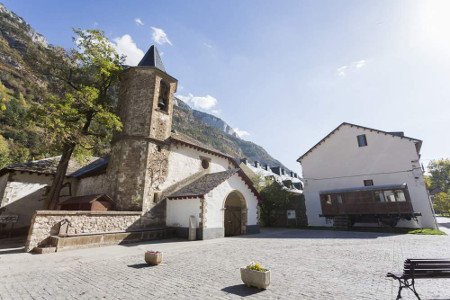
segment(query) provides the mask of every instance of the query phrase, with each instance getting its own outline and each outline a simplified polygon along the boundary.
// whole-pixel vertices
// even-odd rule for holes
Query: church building
[[[41,238],[53,235],[54,225],[64,220],[69,220],[70,225],[66,230],[68,234],[93,234],[97,232],[139,230],[143,230],[154,227],[174,227],[179,237],[188,237],[189,226],[196,228],[197,239],[206,239],[253,233],[259,232],[258,211],[260,196],[245,173],[241,170],[233,157],[205,145],[190,137],[172,130],[172,122],[174,95],[177,88],[177,80],[166,72],[156,48],[152,45],[138,66],[125,68],[120,77],[118,113],[123,124],[123,130],[115,135],[112,142],[111,156],[104,158],[100,158],[71,173],[66,179],[70,186],[70,195],[65,194],[60,200],[59,209],[86,207],[100,207],[103,212],[86,212],[81,222],[71,211],[37,211],[31,223],[28,239],[29,245],[39,244]],[[108,211],[113,210],[118,212],[116,220],[122,212],[133,212],[133,219],[130,223],[129,215],[123,223],[109,220],[104,224],[116,224],[112,226],[100,224]],[[95,214],[101,215],[92,221]],[[44,232],[47,225],[49,233]]]

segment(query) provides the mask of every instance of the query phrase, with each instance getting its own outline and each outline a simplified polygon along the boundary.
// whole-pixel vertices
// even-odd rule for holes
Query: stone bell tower
[[[151,46],[138,66],[125,69],[120,77],[118,112],[123,125],[123,130],[116,135],[113,140],[112,150],[107,172],[108,177],[111,181],[111,192],[119,210],[140,210],[151,217],[155,224],[164,222],[165,208],[158,208],[158,200],[155,195],[159,190],[159,186],[164,182],[167,175],[168,155],[169,151],[167,141],[171,133],[173,109],[173,95],[176,91],[177,85],[177,80],[166,73],[163,63],[155,46]]]

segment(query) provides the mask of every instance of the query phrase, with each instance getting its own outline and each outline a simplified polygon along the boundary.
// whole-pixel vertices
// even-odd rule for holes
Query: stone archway
[[[247,207],[245,199],[243,195],[238,191],[234,189],[226,198],[224,204],[224,226],[225,236],[234,236],[244,234],[246,233],[247,217]]]

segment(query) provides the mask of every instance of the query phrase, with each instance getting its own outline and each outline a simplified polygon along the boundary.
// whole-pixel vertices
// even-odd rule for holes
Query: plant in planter
[[[161,263],[162,259],[162,252],[156,251],[146,251],[145,254],[145,260],[147,264],[152,265],[157,265]]]
[[[261,264],[257,262],[252,262],[251,264],[245,267],[240,268],[241,274],[241,278],[246,286],[252,286],[261,289],[265,289],[269,286],[270,282],[270,270],[263,268]]]

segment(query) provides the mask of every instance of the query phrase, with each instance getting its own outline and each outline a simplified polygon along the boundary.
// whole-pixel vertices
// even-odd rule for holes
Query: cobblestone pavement
[[[150,243],[76,250],[44,255],[34,255],[23,253],[0,255],[0,299],[90,299],[94,298],[119,299],[167,298],[188,299],[224,299],[244,297],[251,299],[395,299],[397,283],[384,277],[388,271],[400,271],[404,258],[417,257],[450,257],[450,236],[438,236],[398,235],[375,233],[287,229],[266,230],[257,235],[192,242],[173,240],[162,243]],[[264,291],[247,288],[240,282],[239,268],[254,260],[259,261],[271,269],[272,278],[270,287]],[[417,282],[418,293],[425,299],[450,299],[450,280],[440,279],[436,280],[421,280]],[[156,267],[147,267],[143,260],[143,252],[149,249],[164,251],[164,262]],[[404,299],[414,299],[411,293],[404,291]]]
[[[450,218],[448,217],[436,217],[437,222],[440,230],[446,232],[449,236],[450,234]]]

